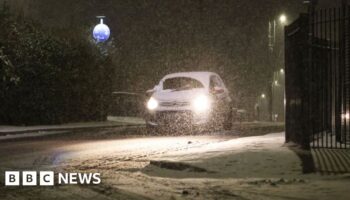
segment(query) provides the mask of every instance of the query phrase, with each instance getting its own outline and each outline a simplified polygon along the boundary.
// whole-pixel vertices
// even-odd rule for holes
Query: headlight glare
[[[210,100],[208,96],[204,95],[201,95],[199,96],[193,100],[192,105],[195,111],[195,112],[200,113],[201,113],[210,109],[211,105],[210,104]]]
[[[147,107],[149,110],[153,110],[157,108],[158,106],[158,102],[155,98],[151,97],[147,103]]]

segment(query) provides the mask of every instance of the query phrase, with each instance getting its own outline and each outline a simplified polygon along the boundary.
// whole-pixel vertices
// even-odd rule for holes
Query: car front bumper
[[[149,112],[147,118],[146,116],[146,121],[147,125],[154,126],[159,126],[176,127],[197,126],[203,125],[208,123],[209,121],[209,113],[197,114],[192,111],[188,110],[183,110],[181,111],[157,111],[150,113]]]

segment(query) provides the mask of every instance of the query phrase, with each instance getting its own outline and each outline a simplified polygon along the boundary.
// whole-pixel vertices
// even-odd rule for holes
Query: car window
[[[210,81],[210,88],[213,89],[215,87],[223,87],[221,80],[216,76],[211,76]]]
[[[184,77],[175,77],[177,78],[172,78],[166,79],[163,83],[163,90],[167,90],[169,89],[179,91],[183,90],[187,90],[197,88],[204,88],[203,84],[197,80],[192,78]]]

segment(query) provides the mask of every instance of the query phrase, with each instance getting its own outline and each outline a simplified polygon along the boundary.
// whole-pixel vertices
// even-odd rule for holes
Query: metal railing
[[[350,134],[350,68],[349,64],[350,52],[350,22],[349,18],[350,8],[345,6],[341,8],[325,9],[316,10],[311,8],[308,14],[301,15],[299,19],[286,28],[286,110],[286,140],[295,142],[301,145],[305,148],[349,148]]]

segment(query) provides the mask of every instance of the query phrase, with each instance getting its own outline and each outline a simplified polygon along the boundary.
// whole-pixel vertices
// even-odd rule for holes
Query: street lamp
[[[104,42],[108,40],[110,36],[110,31],[109,27],[105,24],[104,25],[104,20],[105,16],[97,16],[97,17],[100,21],[100,23],[95,26],[93,30],[93,36],[97,42]]]
[[[276,41],[276,35],[277,23],[275,18],[274,20],[270,21],[269,22],[268,33],[269,43],[268,45],[271,53],[274,52],[275,45]],[[282,29],[285,27],[283,26],[287,24],[287,16],[285,14],[281,14],[278,19],[278,20],[282,26],[281,27]]]
[[[346,114],[342,114],[341,117],[344,121],[345,118],[345,120],[349,120],[350,118],[350,114],[348,113],[344,113]]]
[[[287,17],[285,14],[281,14],[276,20],[276,18],[271,21],[269,21],[268,33],[268,37],[269,59],[269,64],[272,68],[274,72],[273,71],[273,76],[275,76],[275,73],[277,66],[281,66],[283,63],[283,50],[284,46],[283,39],[283,31],[284,27],[287,23]],[[273,120],[274,94],[274,87],[276,87],[280,86],[278,82],[273,80],[272,80],[270,81],[269,82],[269,97],[270,95],[269,102],[269,112],[271,120],[272,121]],[[280,75],[284,75],[284,71],[282,68],[280,71]]]
[[[279,18],[280,23],[282,24],[286,24],[287,20],[287,19],[286,15],[282,14]]]

